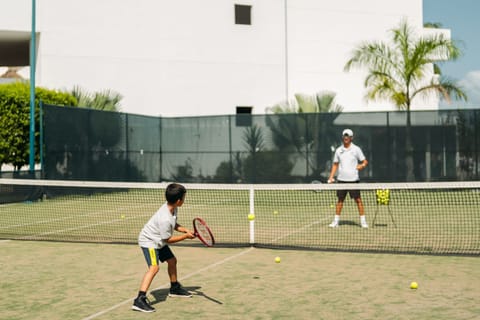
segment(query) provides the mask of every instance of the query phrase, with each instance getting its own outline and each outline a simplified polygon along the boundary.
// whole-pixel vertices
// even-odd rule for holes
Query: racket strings
[[[211,234],[207,227],[197,220],[195,220],[195,227],[198,237],[202,239],[209,244],[213,244],[213,239]]]

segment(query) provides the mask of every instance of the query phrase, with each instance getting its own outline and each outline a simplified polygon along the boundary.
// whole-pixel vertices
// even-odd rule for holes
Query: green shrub
[[[23,82],[0,84],[0,165],[5,164],[12,164],[16,170],[29,163],[30,104],[30,87],[29,83]],[[39,102],[56,105],[69,106],[77,106],[77,100],[71,94],[37,87],[35,91],[35,161],[39,162]]]

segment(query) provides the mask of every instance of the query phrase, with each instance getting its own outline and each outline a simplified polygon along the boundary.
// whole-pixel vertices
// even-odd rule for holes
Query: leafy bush
[[[30,87],[29,83],[23,82],[0,84],[0,165],[5,164],[12,164],[16,170],[29,163],[30,106]],[[41,101],[45,103],[64,106],[77,106],[77,100],[71,94],[37,87],[35,93],[35,160],[39,162],[39,102]]]

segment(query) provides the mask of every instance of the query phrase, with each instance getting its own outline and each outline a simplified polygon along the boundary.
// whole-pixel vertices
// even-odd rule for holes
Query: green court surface
[[[194,294],[191,299],[167,297],[168,279],[164,264],[154,280],[149,297],[157,311],[153,314],[144,314],[129,310],[146,267],[142,253],[136,245],[123,245],[10,240],[0,242],[0,254],[1,280],[0,319],[164,319],[370,319],[480,319],[480,259],[476,257],[329,252],[306,250],[278,250],[247,247],[237,248],[188,246],[199,240],[188,240],[184,246],[171,246],[177,257],[180,282]],[[418,290],[409,289],[412,281],[419,282]],[[277,256],[281,257],[281,263],[274,263]]]

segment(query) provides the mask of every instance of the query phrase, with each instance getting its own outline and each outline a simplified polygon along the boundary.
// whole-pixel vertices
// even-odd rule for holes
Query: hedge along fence
[[[27,165],[29,161],[29,152],[30,110],[30,85],[26,82],[13,82],[15,83],[0,84],[0,166],[3,164],[10,164],[14,166],[15,170],[19,170],[23,166]],[[40,145],[39,123],[40,115],[40,102],[64,106],[77,106],[77,99],[68,93],[37,87],[35,90],[35,161],[40,161],[39,149]]]

